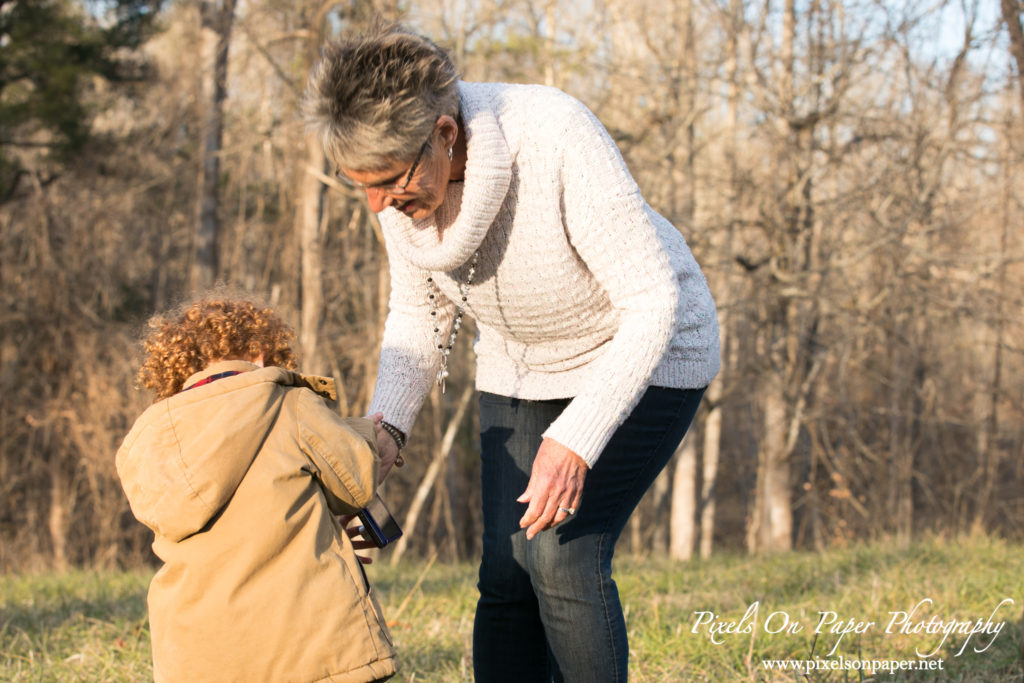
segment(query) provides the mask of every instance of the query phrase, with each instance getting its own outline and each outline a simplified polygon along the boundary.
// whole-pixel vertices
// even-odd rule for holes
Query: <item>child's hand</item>
[[[379,412],[367,416],[367,419],[369,419],[373,422],[374,426],[375,434],[378,440],[378,442],[382,433],[386,433],[384,429],[381,424],[383,420],[383,413]]]
[[[339,517],[339,521],[347,536],[351,539],[354,550],[370,549],[375,547],[371,542],[364,539],[359,530],[361,525],[356,515],[344,515]],[[356,554],[356,558],[363,564],[371,564],[374,560],[369,557]]]
[[[383,413],[377,412],[367,417],[374,422],[376,441],[380,460],[379,481],[378,483],[382,483],[394,465],[399,454],[399,449],[394,439],[381,425],[383,418]]]

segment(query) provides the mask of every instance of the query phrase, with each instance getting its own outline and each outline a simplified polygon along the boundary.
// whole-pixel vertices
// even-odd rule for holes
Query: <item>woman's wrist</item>
[[[383,420],[380,423],[381,427],[390,435],[395,442],[399,450],[403,449],[406,444],[406,434],[393,425]]]

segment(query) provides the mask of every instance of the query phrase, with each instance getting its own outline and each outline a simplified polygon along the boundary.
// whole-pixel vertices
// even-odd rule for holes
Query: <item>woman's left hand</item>
[[[578,455],[563,445],[549,438],[544,438],[536,456],[527,489],[516,501],[529,504],[528,509],[520,521],[520,528],[527,528],[527,540],[532,539],[539,532],[556,526],[576,511],[580,505],[584,480],[588,469],[586,462]]]

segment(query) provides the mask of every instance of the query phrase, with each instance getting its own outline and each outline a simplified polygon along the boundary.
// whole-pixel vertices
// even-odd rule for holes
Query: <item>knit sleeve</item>
[[[447,331],[454,316],[454,305],[438,291],[437,316],[432,316],[427,297],[427,278],[431,273],[415,266],[402,256],[399,250],[389,245],[388,253],[391,288],[389,299],[389,310],[382,339],[377,378],[369,413],[382,412],[385,420],[409,434],[425,396],[432,388],[441,357],[434,345],[433,327]]]
[[[593,114],[578,102],[565,120],[566,132],[554,134],[566,144],[560,144],[564,223],[570,242],[596,280],[606,292],[619,317],[619,327],[598,360],[594,362],[583,388],[543,434],[570,448],[592,467],[617,427],[625,421],[649,383],[651,375],[668,349],[674,330],[679,293],[675,273],[658,236],[654,220],[664,220],[648,207],[610,136]]]

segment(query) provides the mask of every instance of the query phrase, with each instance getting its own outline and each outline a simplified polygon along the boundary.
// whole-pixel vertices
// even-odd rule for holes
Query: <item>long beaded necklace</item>
[[[437,318],[437,299],[439,291],[432,277],[427,276],[428,299],[433,329],[434,343],[440,354],[440,367],[436,376],[436,383],[445,393],[445,380],[449,375],[448,360],[460,328],[465,306],[468,299],[469,288],[473,281],[478,260],[478,252],[474,252],[470,262],[470,266],[465,283],[459,283],[458,287],[461,299],[455,306],[455,315],[446,346],[442,343],[440,327]]]

